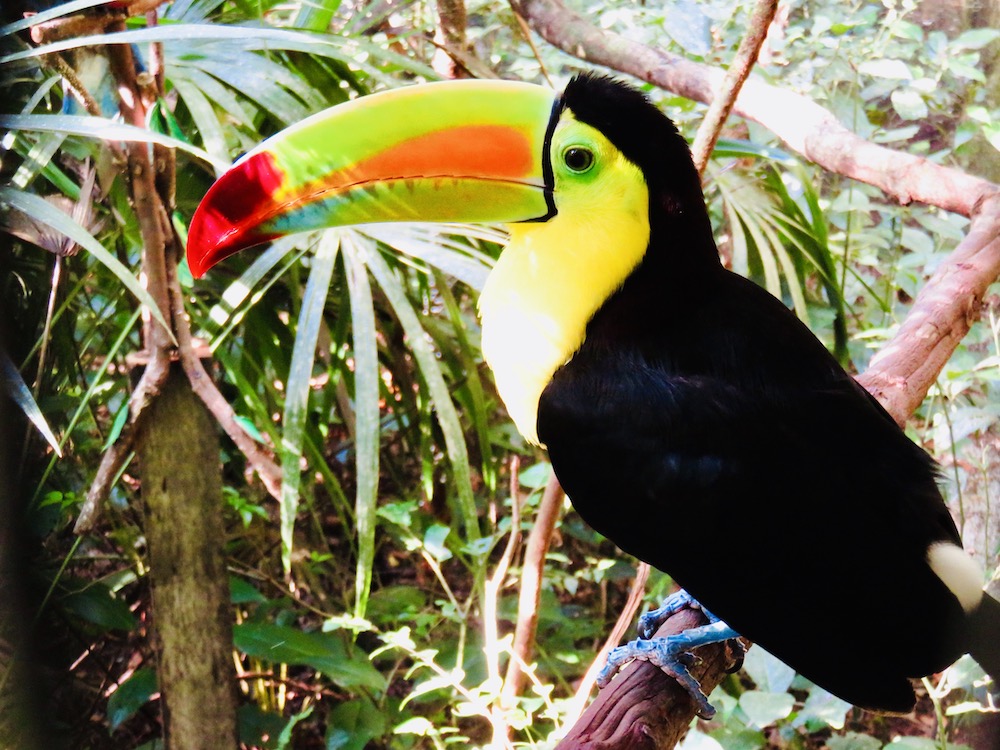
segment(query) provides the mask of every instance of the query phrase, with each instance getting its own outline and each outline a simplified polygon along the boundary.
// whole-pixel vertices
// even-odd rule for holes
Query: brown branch
[[[146,351],[146,367],[129,401],[130,420],[122,435],[104,454],[73,529],[79,534],[90,531],[99,518],[102,503],[118,473],[132,451],[135,438],[140,432],[151,404],[160,393],[168,377],[174,339],[172,333],[147,313],[144,318]],[[142,272],[148,292],[169,323],[171,306],[167,283],[165,254],[168,240],[164,232],[163,208],[158,199],[153,171],[147,155],[146,144],[130,143],[125,146],[128,169],[127,180],[142,239]],[[135,65],[130,47],[123,45],[109,45],[106,49],[119,92],[122,113],[131,124],[144,127],[145,108],[135,78]]]
[[[171,264],[169,271],[172,308],[181,364],[195,392],[218,423],[240,451],[261,480],[268,493],[276,500],[280,500],[282,476],[280,468],[269,451],[259,444],[237,423],[235,413],[231,405],[220,392],[202,362],[202,356],[209,353],[197,351],[193,340],[180,286],[176,276],[176,264]],[[175,236],[175,247],[180,248],[180,240]]]
[[[565,713],[564,722],[568,724],[577,721],[596,682],[599,673],[605,665],[608,653],[620,644],[630,626],[635,615],[641,605],[651,568],[647,562],[640,562],[637,567],[636,574],[627,600],[619,617],[587,671],[581,679],[569,707]]]
[[[767,36],[769,27],[776,14],[778,0],[757,0],[749,21],[747,34],[743,38],[736,54],[726,73],[722,87],[712,101],[698,130],[691,149],[694,163],[699,175],[703,175],[717,140],[743,86],[756,62],[761,48]]]
[[[630,750],[667,750],[675,747],[686,732],[695,713],[695,707],[690,697],[676,681],[648,662],[632,662],[617,676],[611,686],[601,691],[583,715],[557,745],[555,750],[613,750],[619,748]],[[727,644],[720,643],[701,648],[697,652],[700,660],[691,668],[691,672],[708,695],[727,675],[734,658]],[[673,616],[655,633],[654,637],[663,637],[706,624],[707,620],[699,610],[686,609]]]
[[[126,144],[129,188],[143,242],[142,273],[146,286],[156,304],[176,333],[177,351],[174,336],[148,314],[144,317],[146,350],[137,358],[146,367],[130,399],[130,420],[119,439],[105,452],[82,506],[74,528],[77,534],[89,532],[99,519],[102,504],[133,449],[136,436],[141,433],[150,407],[160,394],[169,374],[171,360],[178,356],[193,389],[260,477],[270,495],[280,497],[281,473],[273,458],[237,424],[232,408],[218,390],[195,352],[180,287],[175,271],[180,245],[168,216],[167,207],[172,199],[172,154],[153,149],[166,179],[157,181],[157,169],[150,161],[146,144]],[[126,45],[108,45],[106,49],[118,88],[122,113],[131,124],[144,128],[147,108],[158,94],[154,77],[143,85],[137,80],[131,48]],[[119,21],[108,25],[112,31],[123,29]]]
[[[513,455],[510,460],[511,527],[506,544],[492,575],[486,580],[483,601],[484,638],[489,679],[496,681],[500,680],[499,670],[498,625],[497,611],[500,592],[506,579],[508,571],[521,536],[521,498],[519,490],[519,456]],[[501,701],[492,705],[490,721],[493,727],[493,747],[506,747],[511,728],[504,715],[507,706]]]
[[[525,676],[522,665],[530,663],[538,621],[544,564],[554,528],[560,514],[564,492],[553,474],[546,486],[533,527],[528,537],[525,550],[518,604],[518,620],[516,624],[512,650],[513,654],[507,668],[501,700],[501,705],[510,706],[523,687]]]
[[[893,338],[874,357],[868,370],[858,378],[859,382],[878,399],[898,423],[902,424],[918,407],[955,349],[978,317],[987,287],[1000,275],[1000,194],[994,194],[984,201],[975,214],[969,232],[921,290],[913,306]]]
[[[136,0],[123,9],[119,7],[112,8],[107,6],[87,9],[80,13],[63,16],[32,26],[30,32],[31,40],[37,44],[48,44],[66,39],[106,33],[110,27],[120,23],[126,18],[145,14],[166,3],[168,0]],[[29,17],[34,14],[24,14]]]
[[[468,67],[458,60],[460,53],[469,54],[470,50],[466,39],[467,15],[464,0],[436,0],[437,22],[434,38],[438,50],[433,57],[432,66],[443,78],[450,79],[468,77]]]

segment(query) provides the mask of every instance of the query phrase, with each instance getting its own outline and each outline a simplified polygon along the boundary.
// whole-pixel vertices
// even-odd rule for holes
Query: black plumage
[[[844,370],[806,327],[772,295],[720,265],[697,174],[685,143],[671,123],[637,91],[604,78],[579,77],[567,89],[562,103],[580,120],[599,129],[642,170],[650,191],[650,245],[642,262],[588,323],[585,343],[553,377],[539,401],[537,428],[557,475],[582,518],[622,548],[667,573],[722,620],[833,693],[859,706],[892,711],[910,711],[915,697],[907,679],[939,671],[991,634],[1000,639],[996,614],[980,616],[973,627],[956,598],[926,562],[927,548],[934,542],[962,543],[936,486],[936,465]]]

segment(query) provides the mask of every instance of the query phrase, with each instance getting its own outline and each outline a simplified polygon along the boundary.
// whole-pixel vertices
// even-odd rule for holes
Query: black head
[[[683,253],[691,260],[706,259],[718,265],[718,257],[706,208],[699,175],[694,167],[688,145],[671,120],[649,101],[644,93],[623,82],[607,76],[591,73],[576,75],[566,86],[560,104],[571,111],[577,119],[599,130],[631,161],[643,172],[650,194],[650,221],[652,244],[669,243],[680,231],[688,244]]]

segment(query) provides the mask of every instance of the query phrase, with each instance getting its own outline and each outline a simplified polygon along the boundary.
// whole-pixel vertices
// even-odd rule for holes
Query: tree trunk
[[[143,475],[142,492],[146,513],[145,526],[152,583],[152,610],[158,650],[158,675],[166,750],[223,750],[237,747],[235,670],[232,658],[232,632],[228,580],[222,550],[224,537],[219,446],[214,424],[179,366],[173,365],[160,397],[156,399],[139,449]]]

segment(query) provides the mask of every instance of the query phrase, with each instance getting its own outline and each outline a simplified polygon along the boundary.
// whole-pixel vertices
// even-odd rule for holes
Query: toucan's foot
[[[717,620],[707,625],[690,629],[674,635],[650,640],[635,640],[610,652],[607,663],[596,679],[600,687],[606,686],[617,672],[631,659],[640,659],[653,664],[672,677],[688,692],[697,707],[698,715],[705,720],[711,718],[715,712],[697,681],[690,673],[689,668],[697,659],[690,651],[700,646],[738,638],[738,634],[723,622]]]
[[[682,589],[669,596],[658,609],[649,611],[640,617],[637,629],[641,639],[651,639],[657,630],[671,617],[678,612],[686,608],[697,609],[703,613],[710,623],[720,622],[719,618],[706,609],[687,592]],[[747,649],[737,635],[729,645],[733,662],[727,670],[729,674],[737,673],[742,667]]]
[[[689,594],[684,590],[679,590],[667,598],[658,609],[652,610],[642,615],[638,623],[638,628],[639,637],[645,639],[651,638],[661,625],[678,612],[686,608],[701,609],[701,605]],[[714,622],[718,620],[709,616],[710,621]]]

